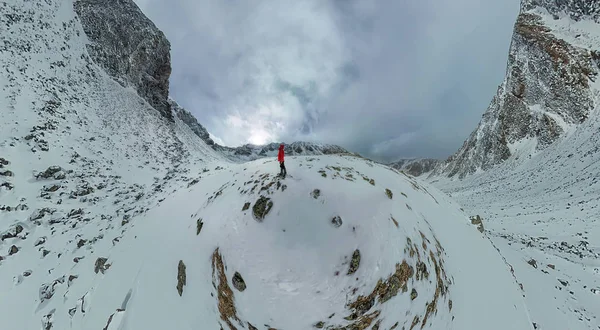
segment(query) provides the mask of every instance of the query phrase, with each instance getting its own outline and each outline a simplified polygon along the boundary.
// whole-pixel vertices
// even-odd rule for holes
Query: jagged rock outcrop
[[[479,170],[487,170],[505,161],[518,151],[520,142],[531,142],[522,156],[544,149],[555,142],[570,129],[579,125],[586,120],[594,106],[593,97],[590,85],[597,77],[600,54],[567,41],[569,37],[563,37],[564,30],[553,29],[559,19],[567,15],[574,20],[587,19],[598,22],[600,15],[600,3],[574,0],[569,1],[555,0],[523,0],[520,13],[516,22],[510,48],[506,77],[477,128],[468,138],[458,152],[437,168],[434,173],[462,178]]]
[[[170,107],[175,115],[192,130],[192,132],[202,139],[206,144],[216,149],[218,145],[211,139],[209,134],[205,127],[200,124],[196,118],[191,113],[186,110],[173,100],[169,100]]]
[[[388,164],[391,167],[404,172],[413,176],[420,176],[426,173],[433,171],[436,167],[442,163],[442,160],[434,159],[401,159],[401,160]]]
[[[600,2],[587,0],[523,0],[521,6],[522,11],[532,10],[538,7],[544,8],[556,18],[563,13],[567,14],[572,19],[578,21],[584,19],[591,19],[600,24]]]
[[[170,44],[163,33],[145,16],[133,0],[76,0],[74,4],[74,8],[81,22],[83,29],[90,41],[87,46],[87,50],[92,59],[112,77],[123,86],[130,85],[134,86],[140,96],[144,99],[165,117],[172,121],[172,115],[168,101],[169,87],[169,78],[171,73],[170,52]]]

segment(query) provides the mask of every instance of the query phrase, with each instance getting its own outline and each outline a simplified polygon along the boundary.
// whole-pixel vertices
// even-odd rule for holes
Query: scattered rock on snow
[[[0,176],[12,176],[10,177],[14,176],[14,173],[12,171],[8,170],[4,171],[0,171]]]
[[[339,228],[343,223],[342,218],[339,216],[335,216],[331,219],[331,223],[334,227]]]
[[[273,202],[269,198],[262,196],[260,196],[260,197],[254,205],[253,208],[253,212],[254,216],[257,221],[262,222],[262,221],[269,212],[273,206]]]
[[[415,300],[418,296],[418,294],[415,288],[413,288],[410,295],[411,300]]]
[[[183,261],[181,259],[178,264],[177,286],[177,290],[180,296],[182,296],[183,290],[183,288],[186,284],[186,267]]]
[[[548,264],[547,266],[552,269],[554,270],[555,269],[555,265],[551,264]]]
[[[55,192],[59,190],[60,189],[60,185],[56,184],[51,184],[53,185],[47,185],[43,187],[43,191],[48,192]]]
[[[82,239],[80,239],[77,244],[77,247],[80,248],[84,246],[87,241],[88,240]]]
[[[36,210],[30,215],[29,220],[32,221],[38,220],[42,218],[47,214],[52,214],[57,210],[48,208],[41,208],[43,209],[38,209]]]
[[[314,189],[311,194],[311,195],[314,199],[318,199],[320,195],[320,190],[318,189]]]
[[[347,275],[351,275],[355,273],[359,267],[361,258],[360,252],[357,248],[353,253],[349,269]]]
[[[16,245],[12,245],[9,250],[8,254],[9,256],[12,255],[16,254],[19,250],[19,249]]]
[[[48,179],[53,177],[54,175],[55,174],[61,171],[63,169],[59,166],[50,166],[43,172],[39,173],[35,176],[37,180],[38,179]]]
[[[107,263],[108,259],[103,257],[99,257],[96,261],[94,270],[96,274],[99,272],[101,272],[102,274],[106,273],[104,272],[109,269],[111,265]]]
[[[251,204],[250,202],[246,202],[243,207],[242,210],[243,211],[245,211],[249,209]]]
[[[201,217],[200,219],[197,220],[197,234],[198,236],[201,231],[203,226],[203,222]]]
[[[385,191],[385,192],[389,199],[392,199],[393,198],[393,194],[391,190],[386,188]]]
[[[232,279],[233,286],[239,291],[242,292],[246,289],[246,285],[245,282],[239,272],[235,272],[235,273]]]
[[[538,265],[537,267],[537,261],[534,259],[530,259],[527,263],[531,265],[533,267],[537,269]]]
[[[475,216],[470,218],[471,222],[471,224],[476,225],[478,230],[482,233],[484,232],[484,228],[482,220],[482,218],[478,215]]]

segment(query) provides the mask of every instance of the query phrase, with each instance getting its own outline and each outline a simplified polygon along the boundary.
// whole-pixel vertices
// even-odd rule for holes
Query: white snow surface
[[[568,135],[530,158],[518,160],[513,157],[494,169],[470,176],[461,181],[437,177],[431,179],[430,183],[448,194],[460,204],[470,216],[478,214],[483,218],[486,234],[513,269],[516,279],[523,286],[527,308],[537,329],[600,329],[600,133],[600,117],[597,108],[585,123],[579,126]],[[599,90],[596,82],[593,89]]]
[[[458,187],[436,183],[462,202],[467,211],[435,188],[381,165],[353,156],[287,157],[288,178],[275,178],[278,166],[273,158],[235,165],[210,148],[176,117],[174,124],[166,121],[130,88],[123,88],[89,60],[85,46],[87,40],[73,12],[72,1],[31,1],[9,0],[2,3],[0,57],[0,247],[0,329],[228,329],[228,321],[238,329],[311,329],[321,321],[324,329],[350,328],[413,329],[532,329],[535,321],[537,329],[590,329],[597,325],[599,283],[597,207],[597,122],[589,121],[590,131],[575,131],[566,146],[536,156],[536,163],[519,174],[504,172],[476,177]],[[262,195],[274,204],[261,222],[254,216],[254,207]],[[351,306],[384,285],[386,297],[375,294],[364,311]],[[467,217],[477,212],[484,216],[487,231],[482,235]],[[185,264],[186,281],[180,296],[177,290],[180,260]],[[243,277],[247,289],[239,291],[232,283],[236,271]],[[361,254],[356,272],[349,275],[351,261],[356,250]],[[548,177],[561,178],[544,186],[532,185]],[[412,268],[405,281],[391,275]],[[526,264],[530,257],[538,259],[538,269]],[[343,219],[339,228],[331,223],[336,215]],[[540,229],[549,239],[533,239]],[[521,238],[535,247],[521,248]],[[224,261],[224,273],[220,273],[218,260]],[[554,263],[555,269],[544,268],[544,263]],[[576,157],[568,154],[581,147]]]

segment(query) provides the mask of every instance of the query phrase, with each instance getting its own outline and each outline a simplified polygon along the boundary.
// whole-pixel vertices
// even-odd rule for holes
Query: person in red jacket
[[[287,172],[284,163],[284,145],[283,143],[279,145],[278,160],[280,164],[280,175],[285,178],[285,177],[287,174]]]

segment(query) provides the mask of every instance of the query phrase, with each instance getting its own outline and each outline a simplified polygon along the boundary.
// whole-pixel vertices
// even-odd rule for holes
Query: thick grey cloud
[[[172,44],[173,73],[171,80],[171,96],[198,117],[211,133],[228,145],[300,140],[334,143],[373,158],[387,161],[402,157],[446,157],[457,150],[476,125],[503,78],[513,25],[519,8],[519,0],[402,0],[398,1],[326,0],[136,0],[139,6],[165,33]]]

